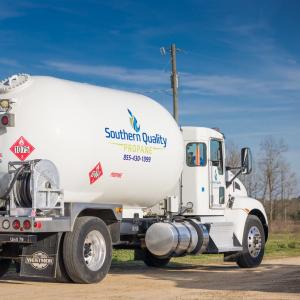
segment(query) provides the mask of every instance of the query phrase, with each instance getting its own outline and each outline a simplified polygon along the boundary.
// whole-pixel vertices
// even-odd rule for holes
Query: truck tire
[[[11,259],[0,259],[0,278],[8,272],[6,271],[8,271],[11,264]]]
[[[150,267],[161,268],[165,267],[170,261],[171,258],[160,258],[154,255],[148,250],[147,249],[144,251],[144,255],[143,260],[146,265]]]
[[[64,263],[67,273],[74,283],[96,283],[101,281],[107,274],[110,268],[112,257],[112,243],[109,231],[105,223],[101,219],[94,217],[79,217],[76,221],[72,232],[66,232],[63,244],[63,253]]]
[[[72,281],[67,272],[66,269],[64,262],[63,254],[63,250],[64,236],[65,236],[64,234],[61,238],[59,248],[57,261],[56,276],[56,281],[62,283],[71,283]]]
[[[239,257],[238,255],[237,262],[238,266],[242,268],[253,268],[259,266],[261,263],[264,255],[265,241],[265,236],[263,227],[261,222],[257,217],[253,215],[249,215],[247,218],[244,230],[243,243],[243,251]]]

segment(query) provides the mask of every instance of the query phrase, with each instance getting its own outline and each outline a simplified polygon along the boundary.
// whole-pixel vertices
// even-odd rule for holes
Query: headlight
[[[9,110],[10,106],[10,100],[6,99],[2,99],[1,101],[0,99],[0,110],[6,112]]]

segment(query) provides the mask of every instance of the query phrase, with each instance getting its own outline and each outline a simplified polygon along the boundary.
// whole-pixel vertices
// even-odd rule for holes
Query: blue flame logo
[[[140,125],[139,125],[137,120],[136,118],[129,109],[127,109],[130,116],[130,123],[133,129],[138,133],[140,130]]]

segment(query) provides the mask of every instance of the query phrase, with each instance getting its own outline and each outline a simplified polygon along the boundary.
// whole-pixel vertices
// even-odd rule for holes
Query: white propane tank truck
[[[0,277],[14,265],[19,276],[53,278],[61,282],[94,283],[103,279],[110,269],[113,248],[124,249],[134,249],[136,258],[144,261],[147,266],[154,267],[166,266],[172,257],[191,255],[222,253],[226,261],[234,261],[242,268],[256,267],[261,263],[268,234],[268,224],[265,210],[260,202],[247,196],[246,189],[236,175],[251,173],[251,153],[249,148],[241,149],[241,165],[235,176],[225,164],[225,146],[224,135],[217,130],[200,127],[179,127],[170,113],[154,100],[142,95],[68,81],[51,77],[18,74],[4,80],[0,84]]]

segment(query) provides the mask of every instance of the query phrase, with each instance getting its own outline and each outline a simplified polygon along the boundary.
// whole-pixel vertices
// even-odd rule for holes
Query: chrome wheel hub
[[[249,231],[248,234],[248,251],[251,257],[256,258],[260,254],[262,247],[262,238],[261,234],[259,230],[256,226],[252,226]]]
[[[102,266],[105,260],[106,254],[106,245],[105,240],[103,236],[99,231],[95,230],[89,232],[84,242],[83,249],[83,256],[87,267],[92,271],[98,271]]]

